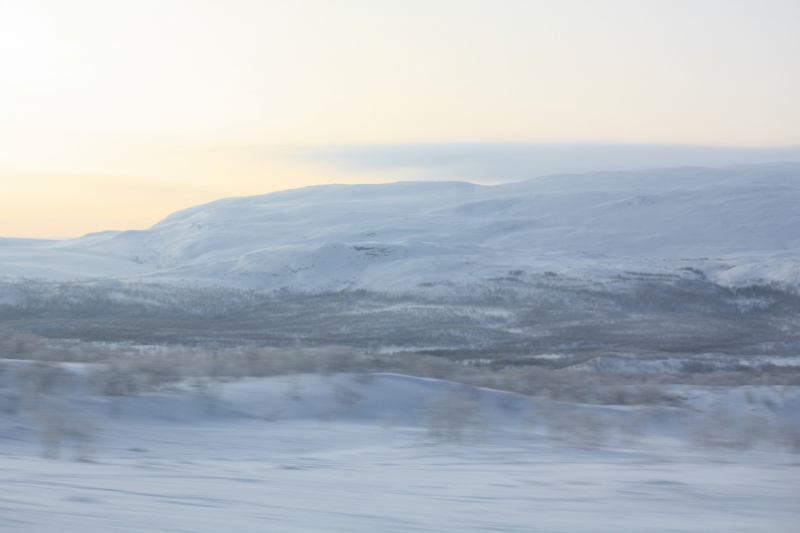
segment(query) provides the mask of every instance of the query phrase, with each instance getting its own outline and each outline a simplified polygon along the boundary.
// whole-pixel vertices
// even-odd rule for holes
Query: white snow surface
[[[106,231],[68,240],[0,239],[0,279],[39,278],[57,281],[107,279],[228,286],[268,290],[285,287],[311,291],[361,288],[381,290],[410,288],[426,282],[471,281],[506,275],[511,270],[539,273],[549,271],[572,276],[606,277],[628,271],[673,272],[689,267],[700,270],[713,281],[726,285],[776,282],[798,287],[800,276],[800,162],[711,168],[673,168],[634,172],[611,172],[547,176],[510,184],[483,186],[460,182],[404,182],[374,185],[323,185],[248,197],[225,199],[176,212],[145,231]]]
[[[67,413],[90,413],[98,430],[93,457],[88,463],[71,460],[69,446],[58,460],[38,456],[35,418],[0,410],[0,530],[12,532],[105,532],[109,531],[188,532],[477,532],[753,532],[794,533],[800,520],[800,465],[795,454],[697,450],[677,442],[670,422],[699,410],[726,407],[745,411],[753,406],[737,387],[722,392],[700,387],[675,387],[690,402],[689,409],[561,405],[619,419],[649,412],[656,431],[637,445],[611,442],[596,450],[552,440],[525,413],[540,415],[545,405],[529,398],[487,389],[475,390],[472,407],[483,413],[486,421],[475,435],[461,442],[433,442],[423,430],[426,408],[454,385],[443,381],[380,373],[369,380],[344,374],[327,376],[307,375],[247,379],[214,385],[213,389],[169,391],[109,399],[84,393],[59,398]],[[758,402],[769,397],[774,409],[796,410],[800,397],[797,388],[750,387]]]

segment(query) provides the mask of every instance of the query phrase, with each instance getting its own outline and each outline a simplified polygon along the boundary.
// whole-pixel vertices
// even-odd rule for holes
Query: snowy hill
[[[601,532],[718,532],[721,524],[732,524],[731,531],[796,532],[798,493],[797,461],[762,430],[780,426],[776,412],[797,408],[798,387],[684,388],[685,407],[569,404],[445,382],[383,373],[372,376],[301,374],[212,383],[211,389],[178,388],[130,396],[103,397],[92,392],[26,393],[23,410],[6,401],[0,413],[0,472],[5,490],[0,526],[12,531],[90,531],[219,532],[235,524],[235,531],[337,531],[520,532],[533,530],[568,532],[596,531]],[[727,427],[739,419],[747,437],[718,449],[713,433],[704,432],[686,441],[685,429]]]
[[[268,290],[286,287],[309,290],[412,288],[422,283],[481,280],[517,270],[598,277],[614,276],[625,271],[669,273],[692,267],[722,285],[744,285],[766,280],[798,286],[800,277],[800,163],[732,166],[724,169],[676,168],[637,172],[547,176],[511,184],[483,186],[460,182],[405,182],[376,185],[334,185],[310,187],[250,197],[224,199],[174,213],[148,230],[98,233],[63,241],[0,239],[0,278],[40,278],[65,281],[110,278],[126,281],[184,282]]]

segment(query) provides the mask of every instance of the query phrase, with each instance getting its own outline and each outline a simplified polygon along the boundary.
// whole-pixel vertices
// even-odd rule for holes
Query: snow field
[[[686,399],[687,407],[593,406],[553,402],[435,380],[396,375],[304,374],[221,382],[187,382],[173,390],[118,397],[99,397],[79,386],[53,394],[30,395],[18,411],[6,408],[0,416],[0,529],[11,531],[317,531],[496,531],[599,532],[796,531],[800,506],[800,463],[796,456],[759,444],[751,450],[701,448],[682,441],[680,419],[724,407],[741,416],[752,406],[740,388],[675,387]],[[44,459],[43,418],[34,414],[37,406],[61,406],[60,421],[91,420],[91,451],[67,431],[58,436],[59,459]],[[755,399],[773,402],[764,412],[776,420],[795,411],[800,394],[796,387],[745,387]],[[591,427],[592,421],[634,418],[644,412],[647,427],[603,436],[612,426]],[[561,419],[581,422],[585,428],[556,423]],[[70,371],[80,373],[87,368],[73,365]],[[74,461],[82,452],[89,461]]]

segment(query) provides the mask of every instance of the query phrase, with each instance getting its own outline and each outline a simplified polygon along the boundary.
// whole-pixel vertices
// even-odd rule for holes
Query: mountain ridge
[[[551,272],[570,276],[607,277],[626,271],[672,272],[693,267],[722,285],[777,283],[800,286],[800,172],[800,162],[713,168],[693,167],[543,176],[513,183],[489,186],[460,182],[402,182],[362,185],[321,185],[254,196],[227,198],[175,212],[146,230],[100,232],[61,241],[0,239],[0,279],[29,277],[60,281],[107,279],[154,282],[215,284],[262,290],[406,289],[442,281],[476,281],[516,271]]]

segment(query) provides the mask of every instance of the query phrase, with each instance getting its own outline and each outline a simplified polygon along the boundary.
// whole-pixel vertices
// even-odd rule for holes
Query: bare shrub
[[[320,369],[323,374],[350,372],[357,370],[359,366],[359,359],[357,354],[354,349],[338,346],[327,347],[324,353],[324,357],[320,357]]]
[[[345,385],[337,383],[333,388],[333,395],[336,402],[343,411],[350,409],[363,399],[363,396],[351,388]]]
[[[748,388],[745,393],[745,399],[748,404],[754,404],[755,402],[755,398],[753,392]]]
[[[18,381],[21,388],[28,394],[35,395],[58,392],[74,383],[73,376],[56,364],[36,362],[32,362],[20,368],[15,373],[15,377]]]
[[[293,373],[313,373],[318,369],[320,360],[319,353],[315,353],[298,346],[289,350],[276,353],[282,360],[286,368]]]
[[[607,442],[609,433],[609,424],[604,418],[596,413],[586,410],[577,410],[572,413],[572,416],[568,417],[568,433],[571,441],[578,446],[586,449],[601,447]]]
[[[411,365],[409,369],[415,375],[437,379],[453,379],[457,373],[456,364],[448,360],[441,357],[425,356],[420,356],[410,360]]]
[[[219,409],[221,402],[220,392],[218,383],[210,379],[202,377],[197,377],[190,380],[190,387],[203,410],[209,413],[215,412]]]
[[[571,413],[569,409],[561,403],[557,402],[548,402],[544,407],[542,411],[548,435],[551,439],[558,440],[564,440],[568,435],[570,428],[571,422],[569,418]]]
[[[608,440],[611,427],[607,420],[595,412],[582,408],[578,408],[558,402],[548,402],[543,406],[542,413],[549,438],[585,448],[595,448],[604,445]]]
[[[22,394],[16,382],[16,377],[11,370],[11,366],[0,362],[0,412],[12,415],[18,413],[22,406]]]
[[[470,435],[476,435],[485,427],[486,417],[479,400],[480,391],[464,386],[453,386],[431,401],[424,409],[424,419],[427,435],[434,441],[460,441]]]
[[[771,398],[768,396],[763,396],[762,401],[763,405],[773,412],[777,412],[777,405],[775,401]]]
[[[681,402],[679,398],[675,394],[665,391],[661,388],[655,385],[648,384],[635,387],[634,405],[658,405],[679,406]]]
[[[87,382],[97,390],[101,395],[108,396],[118,396],[135,394],[147,389],[145,382],[135,364],[118,359],[94,369],[87,375]]]
[[[641,411],[632,411],[627,413],[624,419],[619,423],[618,428],[622,442],[629,444],[633,444],[640,441],[647,434],[647,415]]]
[[[301,401],[303,398],[303,388],[299,380],[295,378],[291,378],[288,383],[288,387],[284,393],[287,398],[293,401]]]
[[[266,357],[263,350],[259,350],[256,346],[251,345],[246,347],[240,352],[246,376],[259,377],[267,376],[275,372],[270,360]]]
[[[713,412],[696,416],[689,422],[686,428],[686,436],[690,443],[698,447],[707,449],[733,447],[735,441],[736,429],[734,420],[726,411],[720,410],[715,410]]]
[[[52,398],[39,403],[38,407],[34,414],[34,418],[37,423],[42,456],[48,458],[60,458],[62,447],[72,447],[76,460],[89,460],[93,451],[93,444],[98,428],[92,417],[87,413],[68,406],[61,401],[57,401]]]
[[[698,415],[688,423],[685,433],[686,438],[693,444],[699,447],[710,449],[736,449],[743,450],[761,447],[783,450],[793,453],[800,453],[800,425],[787,421],[776,421],[765,418],[754,413],[748,413],[739,419],[735,419],[727,412],[720,410],[715,410],[710,413]]]

